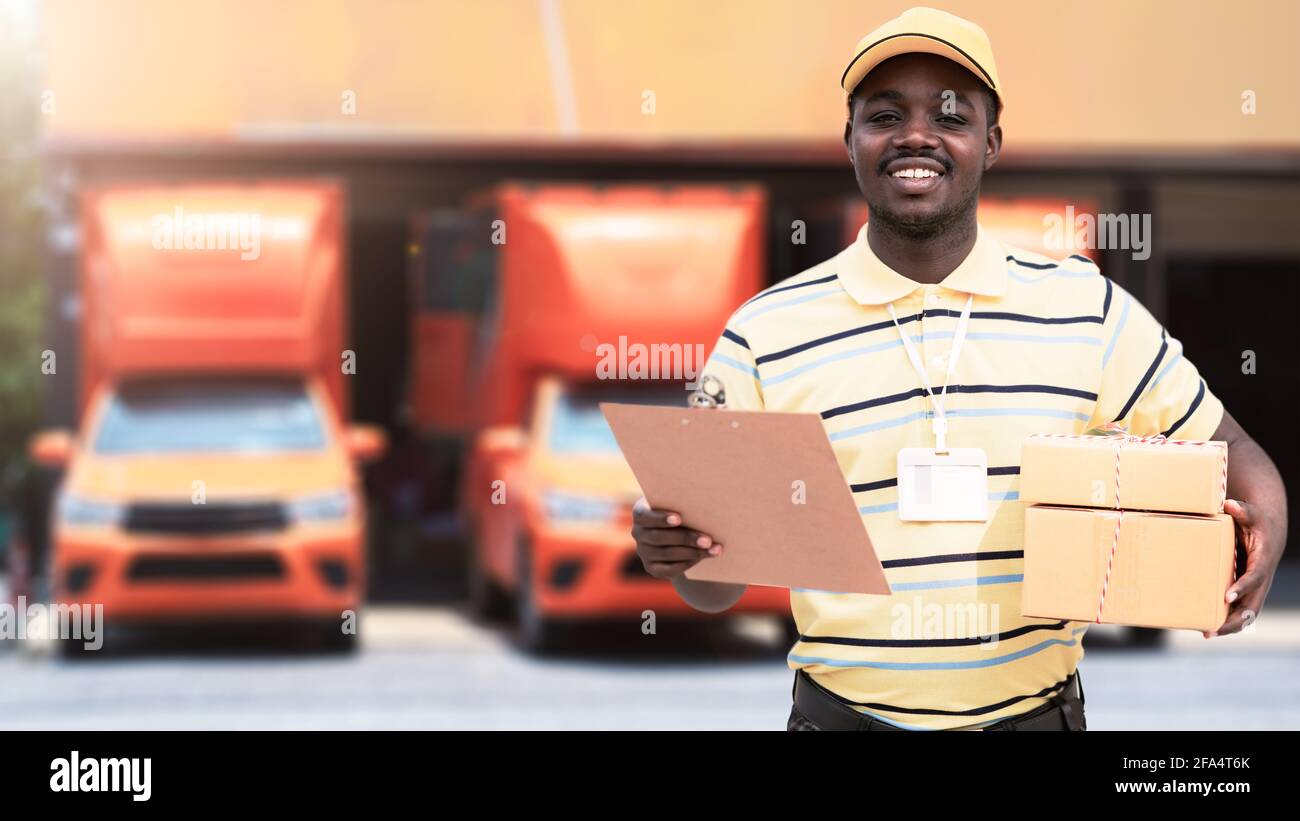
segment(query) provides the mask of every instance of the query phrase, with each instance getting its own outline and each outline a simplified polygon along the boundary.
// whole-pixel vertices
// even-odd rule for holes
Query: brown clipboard
[[[725,547],[721,557],[707,557],[685,572],[688,579],[853,593],[890,594],[890,586],[817,414],[744,411],[603,403],[599,405],[650,506],[679,512],[686,526],[709,534]]]

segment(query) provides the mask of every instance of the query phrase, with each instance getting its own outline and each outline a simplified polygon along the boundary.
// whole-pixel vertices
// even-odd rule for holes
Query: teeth
[[[912,169],[908,168],[895,172],[891,176],[905,178],[926,178],[939,176],[938,173],[928,169]]]

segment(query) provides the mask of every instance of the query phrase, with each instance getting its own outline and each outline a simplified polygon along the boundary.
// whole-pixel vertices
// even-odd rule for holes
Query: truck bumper
[[[283,617],[341,619],[342,611],[359,607],[364,589],[364,540],[358,528],[319,534],[276,534],[270,537],[139,538],[121,533],[105,537],[61,536],[56,541],[52,568],[55,597],[59,603],[103,604],[105,619],[144,621],[194,617],[235,618]]]
[[[657,616],[708,616],[683,601],[670,582],[652,577],[645,571],[626,530],[581,532],[543,529],[531,532],[532,560],[538,603],[544,612],[555,617],[592,618],[639,615],[646,609],[654,610]],[[769,613],[788,616],[790,612],[789,590],[783,588],[752,586],[727,613]]]

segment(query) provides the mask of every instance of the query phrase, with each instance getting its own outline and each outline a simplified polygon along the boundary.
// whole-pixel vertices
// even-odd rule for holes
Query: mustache
[[[891,163],[899,159],[920,158],[929,159],[939,163],[943,166],[945,174],[951,174],[953,167],[951,160],[944,156],[928,153],[917,153],[915,154],[899,154],[882,159],[878,165],[878,174],[885,174],[887,166]]]

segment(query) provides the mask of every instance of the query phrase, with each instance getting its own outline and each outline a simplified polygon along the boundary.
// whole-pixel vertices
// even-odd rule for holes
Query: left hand
[[[1226,622],[1216,631],[1202,633],[1206,639],[1239,632],[1258,618],[1271,585],[1284,548],[1283,537],[1285,523],[1278,521],[1276,517],[1250,503],[1229,499],[1224,503],[1224,511],[1234,518],[1237,545],[1245,550],[1246,558],[1245,573],[1226,590],[1225,598],[1230,607]]]

